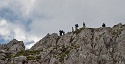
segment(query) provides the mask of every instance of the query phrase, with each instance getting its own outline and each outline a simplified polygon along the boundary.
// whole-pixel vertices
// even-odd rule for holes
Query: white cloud
[[[26,49],[30,49],[35,43],[30,43],[32,44],[26,45]]]
[[[6,36],[4,35],[9,34],[9,32],[6,27],[5,29],[5,26],[8,26],[7,21],[3,19],[1,19],[0,22],[0,35]]]
[[[37,41],[46,34],[49,33],[57,32],[58,34],[58,30],[62,29],[67,32],[67,31],[71,31],[71,27],[72,27],[77,23],[81,26],[82,26],[82,22],[85,22],[88,28],[89,27],[100,27],[102,23],[106,23],[107,26],[113,26],[114,24],[121,23],[119,22],[125,23],[125,4],[125,0],[24,0],[26,1],[20,0],[1,0],[0,5],[0,10],[4,8],[8,8],[12,10],[19,18],[23,19],[21,20],[20,19],[16,19],[13,23],[11,20],[2,20],[1,19],[2,23],[0,23],[0,29],[2,29],[0,32],[0,34],[5,35],[7,36],[5,38],[9,39],[11,37],[11,33],[15,34],[14,35],[13,37],[17,39],[22,40],[26,42],[34,41],[35,42]],[[28,20],[29,19],[33,22],[31,22],[28,24],[24,25],[26,21],[21,21],[23,20]],[[30,44],[29,46],[31,47]],[[10,35],[8,36],[6,35]],[[4,27],[1,27],[2,26]]]
[[[64,29],[66,31],[70,31],[72,26],[77,23],[81,26],[83,25],[80,23],[85,22],[88,28],[89,27],[100,27],[102,23],[106,23],[107,26],[112,26],[120,22],[125,23],[125,18],[124,20],[125,14],[125,8],[124,10],[125,5],[125,1],[123,0],[117,1],[119,0],[109,0],[111,1],[105,0],[60,0],[38,0],[34,3],[34,7],[32,7],[31,13],[28,14],[31,14],[32,18],[34,18],[32,23],[30,24],[30,28],[33,28],[32,31],[39,32],[41,35],[41,33],[52,32],[58,32],[59,29]],[[33,16],[36,14],[38,16]]]
[[[1,22],[0,27],[0,32],[1,38],[0,39],[9,40],[13,40],[11,39],[15,38],[20,41],[24,41],[25,45],[27,42],[33,41],[33,43],[38,41],[40,38],[39,36],[36,36],[32,34],[30,34],[24,30],[23,25],[15,24],[17,23],[12,23],[7,20],[3,19],[0,19],[0,24]],[[27,44],[27,46],[28,46],[28,45]]]
[[[6,25],[7,24],[6,20],[2,19],[1,18],[0,26]]]

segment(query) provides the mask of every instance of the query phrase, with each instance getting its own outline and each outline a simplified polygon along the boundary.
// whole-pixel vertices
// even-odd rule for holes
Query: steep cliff
[[[15,54],[11,57],[11,63],[16,64],[125,64],[125,23],[123,26],[120,22],[119,24],[112,26],[114,27],[109,27],[91,28],[80,28],[77,30],[73,32],[69,32],[62,36],[58,36],[58,34],[56,33],[51,34],[47,34],[44,38],[37,42],[31,49],[23,51],[21,51]]]

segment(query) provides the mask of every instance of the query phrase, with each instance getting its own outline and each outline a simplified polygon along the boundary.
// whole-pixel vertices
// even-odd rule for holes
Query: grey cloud
[[[38,19],[33,20],[33,21],[34,22],[29,25],[33,28],[34,27],[33,31],[36,27],[38,29],[39,27],[38,33],[40,30],[41,34],[42,32],[44,33],[49,32],[53,32],[57,31],[56,32],[60,29],[65,29],[63,30],[69,31],[74,24],[77,23],[81,25],[82,27],[81,23],[84,22],[86,22],[88,27],[100,27],[103,22],[107,24],[107,26],[113,26],[113,25],[118,23],[120,22],[125,23],[124,18],[123,18],[125,14],[125,8],[124,10],[125,5],[125,1],[123,0],[118,1],[118,0],[87,0],[65,0],[61,1],[57,0],[52,1],[48,0],[37,0],[35,3],[34,7],[32,8],[32,12],[30,12],[38,15],[42,15],[44,17],[40,17],[44,19],[47,18],[47,20],[43,20],[38,18]],[[36,32],[38,31],[36,30],[35,30]],[[38,23],[40,24],[37,24]]]
[[[125,23],[125,4],[125,0],[24,0],[26,1],[18,0],[2,0],[2,2],[0,4],[0,9],[7,7],[11,9],[17,16],[18,17],[22,19],[14,19],[14,22],[10,21],[8,21],[18,25],[20,27],[21,31],[23,31],[27,41],[31,42],[30,40],[34,40],[33,39],[38,40],[48,33],[58,32],[61,29],[67,32],[70,31],[71,31],[71,27],[73,27],[76,23],[80,25],[80,27],[82,26],[82,22],[85,22],[88,28],[89,27],[100,27],[102,23],[106,23],[106,25],[111,27],[112,26],[115,24],[120,23],[120,22]],[[34,37],[34,36],[36,37],[32,39],[30,38],[29,37]],[[30,39],[29,41],[28,38]]]

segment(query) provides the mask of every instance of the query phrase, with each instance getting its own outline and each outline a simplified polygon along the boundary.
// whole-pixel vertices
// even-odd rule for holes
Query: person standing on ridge
[[[86,26],[84,22],[83,23],[83,28],[86,28]]]
[[[59,33],[61,37],[62,35],[62,30],[59,30]]]
[[[72,26],[72,32],[74,32],[74,28]]]
[[[75,24],[75,30],[77,30],[79,26],[77,25],[79,24]]]
[[[104,24],[103,22],[102,27],[106,27],[105,22]]]
[[[63,30],[59,30],[59,32],[60,36],[65,35],[65,32]]]

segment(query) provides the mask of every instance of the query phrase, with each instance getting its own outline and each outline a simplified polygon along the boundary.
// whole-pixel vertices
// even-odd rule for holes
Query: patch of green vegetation
[[[80,47],[81,46],[76,45],[75,43],[71,43],[70,49],[71,48],[72,49],[76,49]]]
[[[27,56],[27,60],[38,60],[42,58],[39,56],[34,57],[32,56]]]
[[[44,41],[45,45],[47,42],[48,41]]]
[[[13,57],[11,53],[7,54],[6,55],[6,59],[7,57],[9,61],[12,57]]]
[[[41,52],[37,50],[36,51],[32,51],[26,50],[25,51],[21,51],[14,55],[14,57],[17,57],[23,55],[21,56],[26,56],[30,55],[39,54]]]
[[[61,62],[63,62],[66,56],[68,56],[71,50],[72,49],[68,46],[69,47],[65,47],[64,44],[60,50],[61,50],[61,53],[58,54],[59,60]]]
[[[66,50],[66,51],[61,53],[60,56],[60,57],[59,61],[62,62],[64,61],[64,59],[66,56],[67,55],[70,53],[70,50]]]
[[[64,59],[68,59],[70,52],[72,49],[76,49],[76,51],[79,47],[79,45],[74,44],[76,43],[71,43],[71,45],[69,46],[64,47],[66,46],[62,46],[61,51],[63,51],[59,54],[58,55],[59,61],[63,63],[64,61]]]
[[[117,32],[116,31],[112,31],[112,35],[117,35]]]
[[[32,56],[28,56],[27,59],[28,60],[35,60],[36,58]]]
[[[85,28],[82,28],[78,29],[72,33],[74,34],[76,34],[74,33],[78,34]]]
[[[117,60],[113,59],[113,64],[116,64],[117,62]]]

